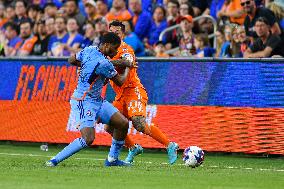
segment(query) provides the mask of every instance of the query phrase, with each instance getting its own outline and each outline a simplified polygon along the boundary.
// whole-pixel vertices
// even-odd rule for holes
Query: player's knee
[[[87,145],[90,146],[93,142],[95,138],[95,136],[93,135],[89,135],[87,136],[83,136],[84,139]]]
[[[125,118],[123,118],[121,122],[122,129],[124,130],[128,130],[129,124],[128,120]]]
[[[145,118],[141,116],[134,116],[136,117],[132,117],[132,123],[134,128],[139,132],[144,132],[145,128]]]
[[[112,131],[109,125],[105,125],[104,128],[105,131],[111,134],[112,132]]]

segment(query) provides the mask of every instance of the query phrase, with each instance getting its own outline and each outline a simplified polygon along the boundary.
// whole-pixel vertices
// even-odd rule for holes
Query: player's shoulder
[[[124,52],[133,53],[134,55],[134,51],[132,47],[131,46],[124,42],[122,42],[120,48],[120,50],[123,54]]]

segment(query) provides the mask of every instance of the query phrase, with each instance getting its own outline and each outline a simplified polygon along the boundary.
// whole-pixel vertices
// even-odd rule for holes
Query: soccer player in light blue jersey
[[[81,137],[76,139],[50,160],[46,162],[46,166],[55,166],[62,161],[68,158],[82,149],[85,148],[93,143],[95,137],[94,126],[95,121],[99,118],[102,123],[111,125],[114,129],[112,141],[108,157],[105,161],[105,166],[127,166],[132,165],[118,159],[121,150],[124,144],[124,142],[128,129],[128,120],[111,104],[101,98],[101,92],[105,82],[109,79],[121,86],[125,80],[129,70],[128,66],[123,74],[118,74],[113,65],[108,59],[107,57],[112,58],[117,52],[117,50],[121,43],[120,38],[115,33],[109,32],[103,36],[99,47],[93,46],[87,47],[68,59],[68,62],[73,65],[81,67],[77,86],[70,100],[71,108],[75,116],[75,122],[80,130],[81,134]]]

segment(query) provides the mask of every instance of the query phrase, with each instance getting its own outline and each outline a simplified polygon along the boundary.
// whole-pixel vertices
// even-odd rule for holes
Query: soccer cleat
[[[132,166],[132,164],[130,163],[125,162],[121,160],[117,159],[115,161],[111,162],[107,161],[109,160],[107,158],[105,161],[105,166],[109,167],[112,166]]]
[[[58,164],[56,160],[54,159],[52,159],[48,161],[44,164],[48,167],[54,167]]]
[[[135,144],[133,148],[128,150],[130,151],[129,152],[127,158],[126,156],[125,162],[132,163],[134,159],[134,157],[138,155],[143,153],[143,149],[142,146],[138,145],[140,144]]]
[[[170,142],[167,149],[169,161],[170,164],[174,164],[176,162],[177,158],[177,151],[179,148],[178,144],[174,142]]]

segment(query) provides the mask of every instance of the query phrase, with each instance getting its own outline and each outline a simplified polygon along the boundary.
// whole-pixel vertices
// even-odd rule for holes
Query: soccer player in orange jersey
[[[131,120],[133,125],[136,130],[150,136],[157,141],[167,147],[169,162],[171,164],[175,163],[177,156],[178,145],[174,142],[170,142],[169,140],[158,127],[153,124],[149,125],[146,122],[146,109],[148,98],[147,93],[140,81],[137,74],[137,67],[132,67],[129,72],[127,78],[122,86],[117,86],[114,82],[110,81],[110,83],[116,93],[116,97],[113,105],[125,116],[130,120]],[[115,60],[121,63],[126,60],[134,65],[136,60],[134,52],[132,48],[124,42],[122,41],[117,54],[113,59],[112,63],[114,64]],[[129,148],[129,152],[125,162],[133,162],[134,157],[139,154],[142,153],[143,149],[139,144],[135,144],[128,134],[125,141],[125,145]],[[116,33],[123,41],[125,31],[125,27],[123,23],[119,21],[112,21],[109,25],[109,31]],[[111,134],[112,130],[110,126],[106,126],[105,130]],[[118,72],[123,72],[120,67],[116,67]]]

